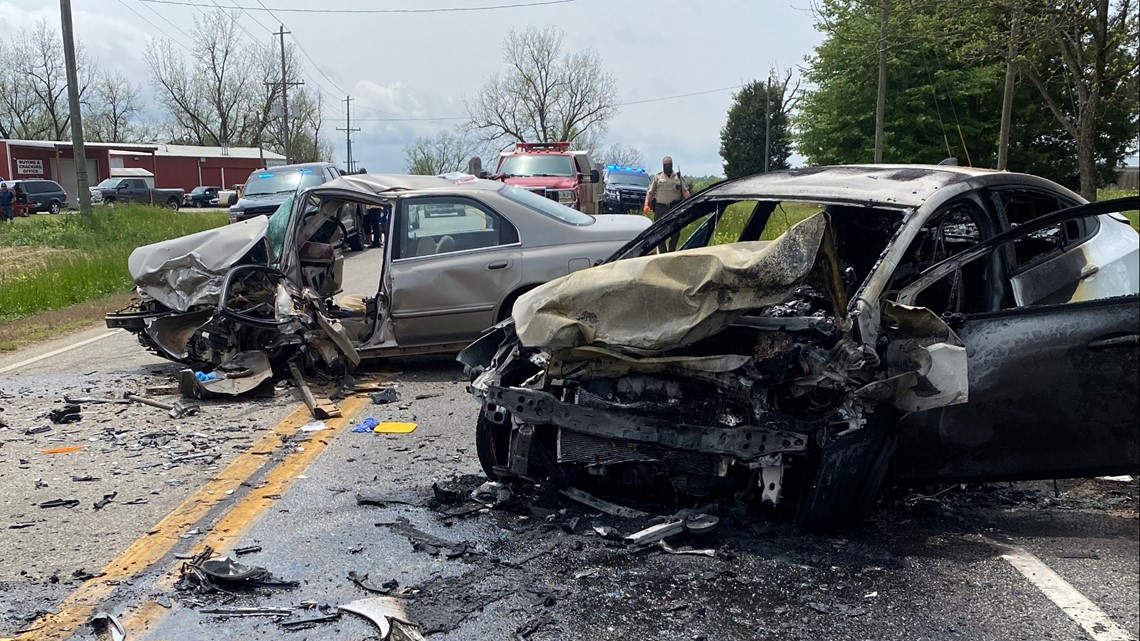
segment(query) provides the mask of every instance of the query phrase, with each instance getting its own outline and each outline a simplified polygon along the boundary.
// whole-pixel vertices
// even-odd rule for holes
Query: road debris
[[[690,555],[705,556],[715,558],[716,554],[714,549],[693,549],[685,547],[679,548],[673,548],[666,540],[661,540],[656,543],[658,547],[667,553],[678,555]]]
[[[397,389],[393,387],[388,387],[371,393],[370,396],[373,404],[387,404],[397,402],[400,400],[400,395]]]
[[[230,607],[228,608],[203,608],[198,610],[199,613],[227,616],[288,616],[292,614],[293,610],[289,608],[270,608],[248,607]]]
[[[425,640],[418,625],[412,623],[406,613],[404,601],[398,598],[382,596],[354,601],[344,605],[338,606],[340,610],[352,613],[365,618],[373,622],[379,631],[380,640],[401,641],[420,641]]]
[[[167,403],[146,397],[137,395],[126,391],[123,395],[124,399],[160,409],[166,410],[171,418],[179,419],[188,416],[196,415],[200,409],[196,404],[185,405],[179,401],[172,403]]]
[[[465,542],[454,542],[431,535],[420,530],[411,524],[407,519],[401,517],[394,523],[383,522],[375,525],[389,527],[396,533],[404,536],[411,540],[415,551],[428,553],[432,556],[438,556],[442,553],[446,559],[461,557],[471,551],[471,546]]]
[[[511,488],[501,482],[487,481],[471,492],[470,497],[473,500],[486,506],[494,508],[499,508],[512,502],[514,497]]]
[[[314,420],[300,427],[298,431],[308,433],[329,429],[327,424],[323,421],[319,420]]]
[[[300,391],[304,401],[314,418],[322,420],[341,416],[341,410],[329,399],[316,397],[305,380],[300,369],[295,361],[290,361],[289,368],[292,374],[294,383]]]
[[[377,433],[404,434],[413,432],[417,427],[417,423],[413,422],[391,421],[382,421],[372,430]]]
[[[76,404],[69,403],[57,408],[51,410],[48,415],[52,422],[58,424],[65,424],[78,422],[81,420],[80,407]]]
[[[56,448],[45,449],[40,451],[41,454],[57,454],[75,452],[84,449],[85,446],[81,445],[73,445],[71,446],[67,446]]]
[[[379,587],[370,582],[368,574],[360,574],[355,571],[350,571],[346,577],[359,587],[369,592],[380,594],[390,594],[399,587],[399,583],[394,579],[386,581]]]
[[[235,548],[233,551],[236,555],[240,556],[253,553],[262,551],[262,547],[258,545],[248,546],[239,548]]]
[[[124,626],[117,618],[110,614],[105,612],[98,612],[92,618],[89,623],[95,633],[97,641],[123,641],[126,637],[126,631]]]
[[[103,495],[104,496],[99,500],[94,502],[93,506],[95,510],[101,509],[110,503],[117,495],[117,490]]]
[[[649,514],[638,510],[626,507],[601,499],[579,489],[573,487],[569,487],[559,490],[559,493],[568,498],[593,508],[601,512],[614,516],[625,518],[641,518],[649,516]]]
[[[23,433],[28,436],[49,432],[53,429],[50,425],[44,425],[26,429]]]
[[[49,508],[64,507],[69,509],[78,506],[80,502],[78,499],[63,499],[62,498],[40,502],[37,507],[44,508]]]
[[[338,620],[341,616],[341,612],[337,611],[326,614],[301,619],[277,621],[281,627],[290,630],[295,630],[304,628],[318,624],[330,622]]]

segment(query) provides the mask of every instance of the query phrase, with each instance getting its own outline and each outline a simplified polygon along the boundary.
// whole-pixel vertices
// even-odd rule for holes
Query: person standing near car
[[[690,193],[688,188],[679,172],[675,172],[673,166],[673,159],[669,156],[665,156],[662,161],[662,171],[654,175],[649,184],[647,191],[643,208],[646,213],[652,212],[654,222],[658,221],[671,210],[674,205],[684,199],[689,197]],[[667,240],[666,247],[668,251],[676,250],[680,235],[679,231]]]
[[[15,193],[8,189],[7,183],[0,183],[0,222],[12,222],[14,218],[14,209]]]

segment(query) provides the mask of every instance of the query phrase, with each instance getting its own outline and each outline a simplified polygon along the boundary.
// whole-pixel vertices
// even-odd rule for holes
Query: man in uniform
[[[645,213],[652,211],[654,221],[660,220],[663,216],[669,212],[676,203],[690,195],[689,190],[679,172],[674,172],[673,161],[670,156],[665,156],[662,160],[663,170],[652,177],[647,190],[644,206]],[[669,252],[676,250],[679,241],[680,232],[667,239],[666,248]]]

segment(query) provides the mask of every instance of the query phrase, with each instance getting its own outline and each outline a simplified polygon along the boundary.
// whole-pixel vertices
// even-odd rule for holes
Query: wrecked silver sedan
[[[1027,175],[949,167],[877,165],[793,170],[723,182],[687,200],[600,266],[553,281],[519,298],[511,322],[502,323],[459,356],[475,375],[471,390],[482,406],[476,432],[479,459],[490,478],[550,479],[559,484],[636,488],[638,496],[709,498],[732,493],[794,508],[798,524],[814,530],[842,530],[862,520],[886,485],[1045,478],[1132,473],[1138,470],[1138,236],[1119,211],[1137,208],[1138,199],[1082,206],[1079,196],[1049,181]],[[686,237],[680,252],[656,254],[663,240],[680,231]]]
[[[552,279],[599,263],[650,224],[639,216],[588,216],[516,187],[465,175],[425,176],[361,175],[344,177],[307,190],[283,203],[271,217],[260,217],[134,250],[128,263],[140,299],[133,308],[107,316],[106,324],[136,332],[142,344],[163,357],[206,370],[248,372],[250,359],[283,374],[296,359],[301,370],[337,377],[362,360],[409,354],[458,351],[504,317],[521,294]],[[354,276],[373,283],[370,295],[347,296],[341,291],[346,269],[342,249],[349,236],[339,214],[346,209],[365,209],[388,221],[383,248],[366,253],[352,268],[368,271]]]

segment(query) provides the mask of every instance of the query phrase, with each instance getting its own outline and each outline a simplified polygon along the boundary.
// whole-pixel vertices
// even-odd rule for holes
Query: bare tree
[[[103,72],[92,85],[85,111],[84,119],[85,137],[89,140],[99,142],[140,142],[148,138],[150,131],[139,122],[143,105],[139,87],[119,72]]]
[[[1095,201],[1097,193],[1097,142],[1108,96],[1121,91],[1135,101],[1138,91],[1140,25],[1135,4],[1129,0],[1029,0],[1023,8],[1025,21],[1031,26],[1036,25],[1036,37],[1019,61],[1019,68],[1036,88],[1046,106],[1076,145],[1081,196]]]
[[[604,163],[625,166],[642,166],[646,163],[643,154],[636,146],[618,143],[614,143],[602,155],[601,159]]]
[[[58,32],[50,29],[46,21],[40,20],[31,31],[20,32],[10,45],[0,44],[0,71],[4,89],[0,93],[0,133],[7,137],[60,140],[68,138],[70,134],[70,116],[67,98],[67,80],[61,40]],[[82,100],[90,80],[89,64],[81,46],[76,51],[79,74],[79,91]]]
[[[606,129],[607,121],[617,113],[616,83],[604,70],[598,56],[593,52],[563,53],[563,32],[553,27],[528,27],[524,32],[510,31],[502,46],[503,58],[507,68],[491,77],[467,104],[470,128],[479,132],[488,141],[510,140],[538,142],[575,141],[583,137],[597,136]]]
[[[404,148],[406,169],[410,174],[435,175],[443,173],[467,170],[469,160],[473,157],[480,157],[486,153],[485,144],[461,128],[451,130],[444,130],[431,137],[420,137],[413,143]]]

